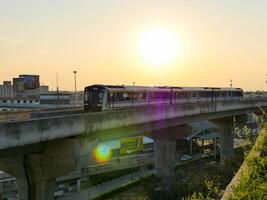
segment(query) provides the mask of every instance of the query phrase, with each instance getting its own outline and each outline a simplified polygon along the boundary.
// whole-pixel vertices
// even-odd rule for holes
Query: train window
[[[209,97],[210,95],[210,93],[209,92],[205,92],[205,97]]]
[[[133,96],[134,101],[135,100],[139,100],[139,93],[134,93]]]
[[[155,99],[163,99],[163,94],[159,92],[160,93],[155,93]]]
[[[221,92],[221,96],[223,97],[227,96],[227,93],[225,92]]]
[[[150,93],[150,99],[156,99],[156,93]]]
[[[84,100],[87,102],[89,99],[89,93],[90,92],[86,91],[84,96]]]
[[[114,96],[114,100],[118,102],[121,101],[123,101],[123,93],[115,93]]]
[[[171,97],[171,93],[167,92],[166,92],[164,93],[163,94],[163,99],[170,99]]]
[[[98,95],[99,99],[103,99],[104,95],[104,93],[103,92],[99,92]]]
[[[130,93],[123,93],[123,101],[128,101],[132,99],[129,97],[131,97]]]
[[[146,100],[146,98],[147,94],[145,93],[139,93],[138,97],[139,95],[138,99],[141,100]]]
[[[177,92],[175,96],[177,96],[175,97],[179,99],[186,98],[187,98],[187,94],[189,93],[185,92]]]
[[[104,92],[98,92],[98,102],[101,103],[103,102],[104,94]]]
[[[201,96],[204,97],[209,97],[210,93],[208,92],[201,92]]]
[[[108,93],[108,100],[109,104],[111,102],[113,102],[113,93]]]

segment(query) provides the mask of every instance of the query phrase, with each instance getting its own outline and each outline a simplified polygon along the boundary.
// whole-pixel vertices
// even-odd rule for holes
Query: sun
[[[171,32],[166,29],[160,28],[158,28],[145,33],[141,38],[140,40],[139,47],[139,51],[144,60],[152,64],[157,66],[158,65],[165,64],[170,62],[176,57],[180,54],[180,46],[178,42],[176,37]]]

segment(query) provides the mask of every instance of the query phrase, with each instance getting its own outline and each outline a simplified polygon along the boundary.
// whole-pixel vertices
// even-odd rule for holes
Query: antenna
[[[58,73],[56,73],[56,86],[57,86],[56,90],[58,91],[59,90],[58,81]]]

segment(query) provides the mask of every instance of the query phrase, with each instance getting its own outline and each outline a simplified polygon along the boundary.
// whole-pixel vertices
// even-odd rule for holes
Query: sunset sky
[[[132,84],[134,80],[137,85],[207,86],[229,86],[230,79],[233,79],[233,85],[248,90],[267,90],[266,80],[267,68],[267,0],[262,0],[104,0],[0,0],[0,81],[10,80],[19,74],[40,74],[41,82],[55,89],[56,83],[56,75],[58,71],[60,90],[73,90],[74,86],[73,70],[77,70],[78,88],[82,90],[84,86],[97,83],[107,84]],[[167,55],[162,59],[158,58],[163,52]],[[158,42],[157,30],[161,30]]]

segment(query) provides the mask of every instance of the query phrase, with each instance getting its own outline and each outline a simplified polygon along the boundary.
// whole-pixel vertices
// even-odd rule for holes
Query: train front
[[[102,111],[102,107],[104,99],[105,89],[105,87],[100,85],[93,85],[91,86],[85,87],[84,94],[84,111],[88,112],[91,111],[93,112]]]

